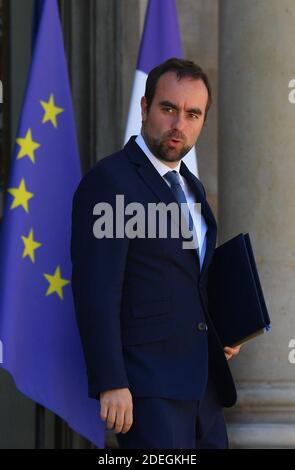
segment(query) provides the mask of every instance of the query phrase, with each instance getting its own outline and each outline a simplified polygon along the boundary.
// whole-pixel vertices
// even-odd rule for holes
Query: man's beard
[[[186,145],[186,138],[181,132],[177,131],[169,131],[164,134],[160,140],[155,139],[149,135],[144,124],[142,126],[142,132],[145,142],[150,150],[156,158],[160,159],[167,162],[178,162],[191,150],[192,146]],[[169,149],[167,145],[167,141],[174,138],[182,141],[182,145],[178,151]]]

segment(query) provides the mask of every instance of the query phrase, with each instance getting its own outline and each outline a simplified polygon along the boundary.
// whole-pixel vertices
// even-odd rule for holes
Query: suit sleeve
[[[87,367],[89,397],[98,398],[100,392],[111,389],[129,387],[123,358],[120,327],[120,309],[125,267],[128,249],[128,238],[110,238],[96,239],[93,233],[93,226],[97,216],[93,216],[93,208],[99,202],[108,202],[114,209],[116,196],[116,189],[111,177],[96,168],[96,171],[90,172],[78,187],[73,200],[71,249],[72,263],[72,284],[77,322]]]

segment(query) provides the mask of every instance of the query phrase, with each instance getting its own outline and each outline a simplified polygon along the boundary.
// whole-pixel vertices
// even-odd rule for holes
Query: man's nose
[[[185,119],[183,114],[181,113],[177,113],[174,117],[172,124],[172,127],[175,129],[180,130],[180,131],[184,129],[185,125]]]

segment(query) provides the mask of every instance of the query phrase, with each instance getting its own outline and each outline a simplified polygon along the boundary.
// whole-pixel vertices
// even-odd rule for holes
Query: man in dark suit
[[[72,231],[72,259],[73,267],[72,284],[78,324],[86,361],[89,385],[89,396],[100,400],[100,415],[110,429],[114,428],[121,448],[226,448],[228,444],[222,406],[233,406],[236,400],[236,391],[227,362],[230,357],[238,353],[239,348],[222,348],[209,315],[207,300],[207,276],[216,241],[216,222],[208,204],[202,183],[192,174],[181,160],[196,142],[201,131],[211,102],[211,90],[207,76],[200,67],[190,61],[171,59],[152,70],[147,79],[145,95],[142,99],[142,134],[131,138],[124,149],[100,161],[82,180],[74,196]],[[172,236],[173,215],[167,210],[167,237],[160,236],[160,221],[153,224],[156,234],[149,232],[149,209],[160,203],[168,208],[171,203],[180,208],[178,223],[179,228],[184,219],[194,236],[191,249],[185,249],[183,231],[178,237]],[[122,230],[122,204],[125,208],[124,222],[126,230]]]

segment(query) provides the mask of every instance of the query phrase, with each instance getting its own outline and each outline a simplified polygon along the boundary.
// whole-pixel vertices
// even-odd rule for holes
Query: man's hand
[[[241,345],[237,345],[239,346],[231,347],[224,347],[224,352],[227,360],[231,359],[232,357],[237,355],[240,351]]]
[[[115,389],[106,391],[100,393],[100,403],[101,407],[100,414],[102,420],[107,422],[107,429],[112,429],[115,425],[115,432],[118,433],[122,432],[123,434],[128,432],[133,422],[133,409],[132,396],[128,388],[122,388],[120,389]]]

